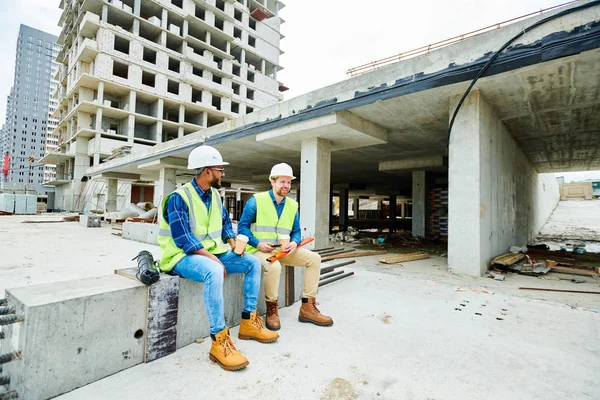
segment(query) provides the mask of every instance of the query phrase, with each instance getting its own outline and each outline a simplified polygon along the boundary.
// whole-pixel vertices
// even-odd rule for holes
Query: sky
[[[497,1],[467,0],[424,0],[411,2],[394,0],[282,0],[286,5],[279,14],[285,21],[281,29],[284,36],[281,45],[284,52],[279,62],[285,69],[279,73],[278,79],[291,89],[284,94],[287,99],[346,79],[346,69],[466,33],[520,16],[567,2],[566,0],[510,0]],[[20,23],[58,35],[61,31],[57,25],[61,12],[58,6],[60,0],[0,0],[0,91],[0,121],[4,121],[6,101],[13,79],[16,42]]]

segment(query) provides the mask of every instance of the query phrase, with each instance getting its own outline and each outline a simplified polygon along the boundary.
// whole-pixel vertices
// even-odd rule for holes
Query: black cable
[[[596,0],[582,5],[565,10],[551,16],[545,18],[529,26],[516,35],[507,42],[489,59],[472,81],[459,102],[454,112],[448,128],[447,147],[447,152],[449,152],[449,148],[452,129],[455,119],[460,109],[466,98],[478,80],[487,70],[500,54],[517,39],[526,33],[545,23],[568,14],[598,5],[600,4],[600,0]]]

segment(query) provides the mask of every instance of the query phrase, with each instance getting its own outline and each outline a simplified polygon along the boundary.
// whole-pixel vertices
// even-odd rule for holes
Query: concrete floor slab
[[[549,219],[540,232],[540,237],[551,238],[572,239],[600,241],[600,200],[582,200],[580,201],[573,200],[569,201],[560,201],[557,207]]]

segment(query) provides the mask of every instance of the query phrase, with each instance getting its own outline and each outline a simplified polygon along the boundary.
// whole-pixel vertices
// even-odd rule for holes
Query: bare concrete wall
[[[451,272],[476,276],[482,275],[487,269],[492,258],[508,251],[511,245],[524,245],[535,236],[558,202],[558,184],[548,175],[541,175],[536,172],[503,123],[498,118],[493,106],[484,99],[483,94],[477,91],[471,94],[463,105],[454,126],[450,145],[449,180],[449,268]],[[450,106],[452,115],[457,99]]]

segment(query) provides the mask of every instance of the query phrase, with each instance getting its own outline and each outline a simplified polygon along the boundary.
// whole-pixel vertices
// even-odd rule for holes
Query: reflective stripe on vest
[[[254,195],[256,203],[256,221],[250,227],[252,233],[260,243],[268,243],[279,244],[279,237],[282,235],[290,235],[292,231],[293,225],[298,209],[298,203],[294,200],[288,197],[285,198],[285,203],[280,217],[278,217],[276,208],[269,192],[263,192]],[[255,253],[258,249],[248,244],[245,250],[250,254]]]
[[[164,272],[169,272],[186,254],[175,243],[172,237],[170,227],[168,223],[164,218],[164,214],[167,207],[168,200],[173,193],[179,194],[188,207],[190,228],[196,238],[204,247],[208,251],[214,254],[222,254],[228,250],[223,246],[221,235],[222,233],[222,201],[217,191],[211,188],[211,203],[210,210],[207,210],[206,206],[197,193],[191,182],[188,183],[172,193],[163,200],[160,213],[158,242],[161,248],[160,270]]]

